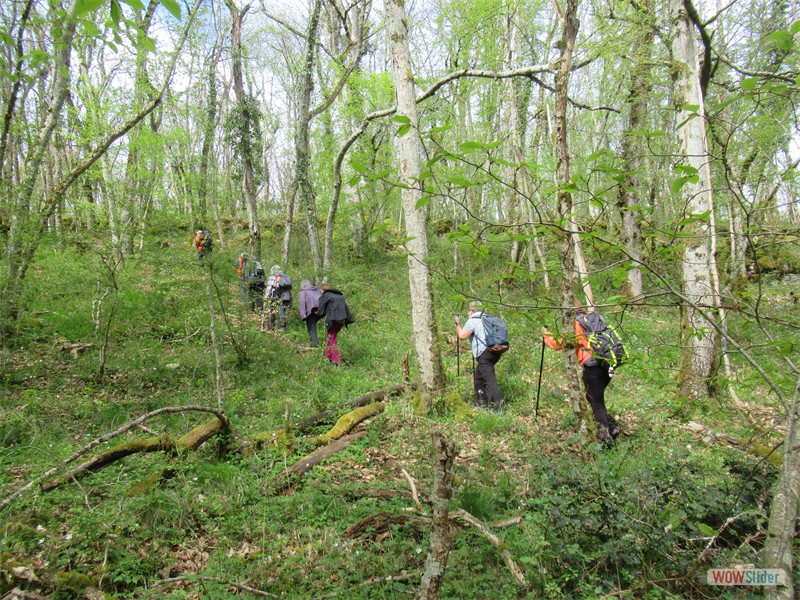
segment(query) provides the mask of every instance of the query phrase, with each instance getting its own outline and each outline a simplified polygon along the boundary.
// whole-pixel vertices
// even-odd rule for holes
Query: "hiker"
[[[269,319],[267,329],[272,330],[275,325],[275,319],[276,315],[280,317],[280,326],[283,331],[286,331],[286,310],[292,306],[292,283],[290,278],[282,272],[279,265],[273,265],[264,291],[264,299],[266,307],[269,312]]]
[[[354,321],[341,291],[331,287],[325,282],[320,288],[321,293],[318,306],[318,318],[325,317],[326,339],[326,346],[325,355],[328,360],[338,367],[341,363],[341,356],[337,344],[337,336],[342,327],[348,325]]]
[[[607,411],[604,396],[606,388],[610,383],[613,372],[605,361],[590,361],[593,357],[589,340],[586,332],[578,319],[587,312],[583,307],[577,307],[576,312],[576,319],[574,325],[577,358],[582,370],[582,378],[585,388],[586,398],[589,403],[598,428],[597,437],[609,447],[614,446],[616,438],[620,433],[615,420]],[[552,333],[548,331],[546,327],[542,327],[541,331],[544,343],[554,350],[562,350],[564,346],[564,339],[556,340]]]
[[[194,240],[195,245],[198,252],[198,261],[203,262],[206,258],[210,258],[211,253],[213,249],[213,240],[211,232],[202,227],[197,230]]]
[[[250,272],[250,265],[248,261],[248,257],[245,253],[241,253],[236,260],[235,267],[238,278],[239,278],[241,295],[245,298],[247,298],[249,289],[248,283]]]
[[[471,338],[471,346],[476,365],[473,372],[476,406],[481,409],[502,410],[503,404],[495,372],[495,366],[503,354],[488,350],[486,343],[486,335],[482,319],[483,314],[481,301],[474,301],[469,304],[467,312],[468,319],[462,328],[460,324],[460,317],[456,314],[455,321],[456,334],[459,340],[465,340]]]
[[[254,267],[248,270],[247,275],[246,287],[248,299],[248,305],[251,312],[262,312],[264,307],[264,294],[266,286],[266,277],[265,272],[260,262],[256,261]]]
[[[304,279],[301,283],[301,290],[298,295],[299,301],[299,310],[301,319],[305,321],[312,348],[318,347],[318,342],[317,323],[319,319],[318,308],[321,291],[308,280]]]

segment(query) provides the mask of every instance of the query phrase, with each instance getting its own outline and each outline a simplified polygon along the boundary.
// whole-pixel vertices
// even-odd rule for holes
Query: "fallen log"
[[[388,532],[393,525],[399,525],[412,524],[418,526],[425,524],[429,524],[431,519],[409,514],[396,514],[381,512],[369,516],[362,519],[346,528],[342,535],[342,539],[350,540],[363,537],[369,534],[379,538],[383,534]]]
[[[178,454],[196,450],[206,441],[215,435],[226,429],[218,417],[211,421],[195,428],[183,436],[175,440],[165,435],[153,437],[141,440],[132,440],[118,445],[91,457],[61,476],[42,483],[41,487],[42,491],[50,491],[88,472],[94,472],[116,461],[133,454],[163,451],[174,454]]]
[[[351,435],[346,436],[327,445],[319,449],[296,462],[287,469],[285,473],[285,477],[282,481],[266,484],[262,487],[262,492],[267,495],[273,495],[284,491],[300,481],[302,477],[310,471],[313,467],[318,465],[326,459],[341,451],[356,441],[367,435],[367,432],[362,431]]]
[[[416,386],[416,382],[413,383],[403,384],[383,388],[362,396],[337,407],[319,413],[301,420],[294,424],[295,431],[300,432],[305,431],[323,422],[329,421],[344,410],[365,406],[377,400],[381,400],[388,396],[398,395],[403,392]]]
[[[692,432],[717,441],[723,441],[746,451],[760,458],[765,459],[776,468],[780,469],[783,462],[783,456],[776,450],[781,444],[775,447],[771,447],[760,443],[755,440],[750,440],[718,432],[706,426],[696,422],[691,421],[683,425]]]
[[[385,408],[385,404],[380,402],[358,408],[342,416],[331,429],[326,433],[316,437],[311,441],[316,445],[324,445],[340,438],[349,433],[359,424],[365,420],[382,412]]]

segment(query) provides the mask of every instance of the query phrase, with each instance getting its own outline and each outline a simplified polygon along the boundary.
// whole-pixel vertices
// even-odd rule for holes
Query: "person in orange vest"
[[[243,297],[247,298],[248,294],[248,282],[250,269],[247,255],[245,253],[241,253],[237,258],[235,264],[236,271],[240,284],[240,292]]]
[[[620,432],[615,419],[608,412],[605,402],[605,390],[610,383],[613,375],[613,369],[610,370],[608,365],[588,360],[593,358],[591,346],[586,332],[577,317],[586,314],[586,310],[579,305],[576,309],[576,319],[574,325],[574,339],[577,358],[582,370],[582,379],[585,389],[586,398],[590,406],[598,428],[597,435],[599,439],[609,447],[613,447]],[[552,349],[561,351],[564,347],[564,339],[558,339],[545,327],[541,327],[541,333],[545,344]]]
[[[201,263],[207,258],[209,258],[213,249],[213,239],[211,233],[207,230],[201,227],[196,233],[194,240],[195,245],[198,252],[198,259]]]

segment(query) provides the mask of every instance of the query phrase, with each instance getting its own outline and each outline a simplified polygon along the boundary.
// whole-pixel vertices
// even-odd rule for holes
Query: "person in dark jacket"
[[[342,327],[353,322],[353,318],[346,303],[342,292],[325,283],[319,288],[322,292],[319,300],[318,315],[325,318],[326,336],[326,343],[325,357],[336,366],[341,365],[341,356],[337,344],[337,336]]]
[[[299,310],[301,318],[306,324],[312,348],[318,347],[317,323],[319,319],[318,309],[321,292],[317,287],[312,285],[309,280],[305,279],[301,282],[301,289],[298,296],[299,300]]]

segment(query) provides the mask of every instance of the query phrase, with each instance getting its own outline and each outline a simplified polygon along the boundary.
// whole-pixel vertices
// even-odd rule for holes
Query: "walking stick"
[[[537,393],[535,407],[535,421],[538,417],[538,413],[540,393],[541,387],[543,366],[545,347],[544,337],[542,340],[542,347],[540,363],[538,382],[537,389]]]
[[[460,340],[457,333],[455,339],[456,346],[457,352],[457,374],[460,379]],[[455,320],[456,325],[460,324],[459,323],[459,317],[456,313]]]

